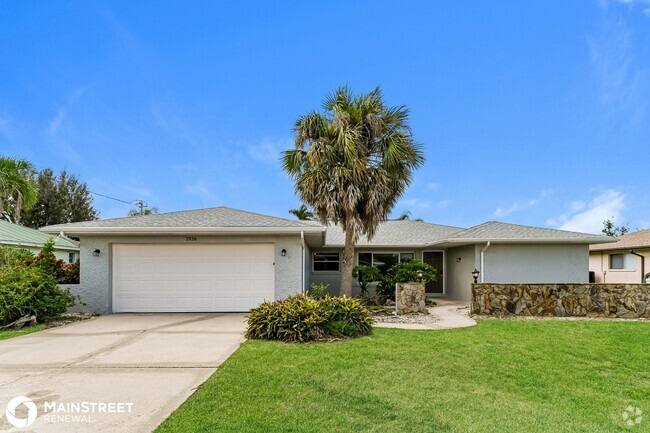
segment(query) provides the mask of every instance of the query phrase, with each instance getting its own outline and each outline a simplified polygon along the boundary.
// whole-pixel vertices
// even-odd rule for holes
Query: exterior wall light
[[[475,267],[475,269],[471,274],[474,280],[475,285],[477,282],[478,284],[478,278],[480,273]]]
[[[418,270],[416,273],[418,278],[420,281],[421,283],[423,276],[423,272],[422,270]]]
[[[286,256],[287,253],[286,249],[282,249],[281,252],[281,256],[284,256],[282,257]]]
[[[101,249],[95,249],[92,254],[93,254],[93,256],[97,257],[99,256],[101,251],[99,250]]]

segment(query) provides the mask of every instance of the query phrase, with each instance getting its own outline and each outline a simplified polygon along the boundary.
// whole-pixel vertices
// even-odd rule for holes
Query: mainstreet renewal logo
[[[134,403],[130,402],[90,402],[86,401],[78,402],[53,402],[45,401],[42,405],[43,420],[47,423],[92,423],[96,421],[95,414],[123,414],[132,413]],[[18,396],[9,401],[6,408],[5,414],[9,423],[18,428],[30,427],[36,420],[38,412],[37,406],[30,398],[22,396]],[[23,405],[27,410],[26,416],[19,416],[18,410]]]
[[[27,427],[33,424],[37,415],[37,408],[34,402],[29,398],[22,396],[18,396],[9,401],[6,408],[5,415],[10,424],[19,428]],[[27,409],[27,417],[23,418],[17,417],[16,410],[20,405],[24,405]]]

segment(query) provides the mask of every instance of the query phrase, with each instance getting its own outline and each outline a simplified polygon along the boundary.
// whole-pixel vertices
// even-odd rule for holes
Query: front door
[[[423,262],[430,265],[436,269],[438,277],[435,282],[428,282],[426,285],[426,293],[437,294],[444,294],[444,283],[443,285],[444,277],[443,272],[444,268],[443,263],[443,251],[438,251],[436,252],[423,252]]]

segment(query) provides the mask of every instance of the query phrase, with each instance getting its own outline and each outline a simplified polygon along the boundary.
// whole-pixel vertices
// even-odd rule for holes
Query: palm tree
[[[409,220],[410,220],[411,212],[408,210],[405,211],[404,210],[396,220],[400,221]]]
[[[405,210],[395,219],[398,221],[406,221],[411,220],[411,213],[409,210]],[[421,218],[417,218],[412,221],[424,222],[422,221],[425,221]]]
[[[293,215],[297,217],[300,220],[310,220],[314,217],[314,213],[308,209],[308,208],[305,204],[301,204],[300,208],[294,209],[290,209],[288,212]]]
[[[30,208],[36,203],[38,196],[38,185],[34,178],[36,172],[34,166],[28,161],[20,159],[8,157],[0,157],[0,211],[5,211],[13,215],[14,220],[16,223],[20,222],[21,210]]]
[[[299,118],[294,126],[296,148],[283,152],[283,168],[295,182],[295,190],[301,201],[311,206],[321,223],[340,225],[346,234],[340,288],[341,295],[351,295],[354,258],[354,245],[362,234],[372,239],[379,223],[385,220],[398,199],[411,183],[413,170],[423,164],[424,160],[420,145],[415,142],[408,121],[408,111],[405,106],[391,107],[384,105],[381,90],[377,88],[369,93],[354,95],[348,87],[341,87],[323,100],[324,113],[313,112]]]

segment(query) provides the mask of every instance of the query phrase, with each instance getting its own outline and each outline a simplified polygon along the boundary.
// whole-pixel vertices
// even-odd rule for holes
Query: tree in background
[[[46,168],[39,172],[36,180],[39,194],[35,205],[29,209],[22,212],[22,221],[24,225],[34,228],[38,228],[48,225],[93,220],[97,219],[99,215],[98,211],[93,207],[93,198],[84,182],[80,182],[74,175],[70,175],[64,170],[57,177],[51,168]]]
[[[617,226],[614,223],[611,219],[603,221],[603,226],[602,233],[608,236],[613,237],[618,237],[624,235],[630,231],[629,227],[625,225]]]
[[[296,217],[300,220],[312,220],[314,216],[314,213],[308,209],[308,208],[305,204],[301,204],[300,208],[294,209],[290,209],[288,212]]]
[[[312,207],[321,222],[338,224],[346,234],[340,288],[341,295],[351,296],[355,243],[362,234],[372,239],[380,222],[386,219],[396,202],[412,181],[413,170],[423,164],[424,158],[420,146],[415,142],[408,120],[408,111],[405,106],[389,107],[384,104],[381,91],[378,87],[370,93],[354,95],[348,87],[341,87],[323,101],[324,113],[313,112],[299,118],[295,125],[295,148],[283,152],[283,168],[295,182],[295,191],[302,202]]]
[[[36,172],[32,163],[26,160],[8,157],[0,157],[0,212],[6,212],[11,215],[16,223],[20,222],[22,211],[29,209],[34,206],[38,198],[38,188],[34,177]]]
[[[145,215],[154,215],[159,213],[159,211],[157,207],[144,207],[140,209],[133,208],[135,209],[131,209],[128,213],[128,216],[131,217]]]
[[[409,210],[405,210],[395,219],[399,221],[411,220],[411,213]],[[422,218],[417,218],[412,221],[424,222]]]

